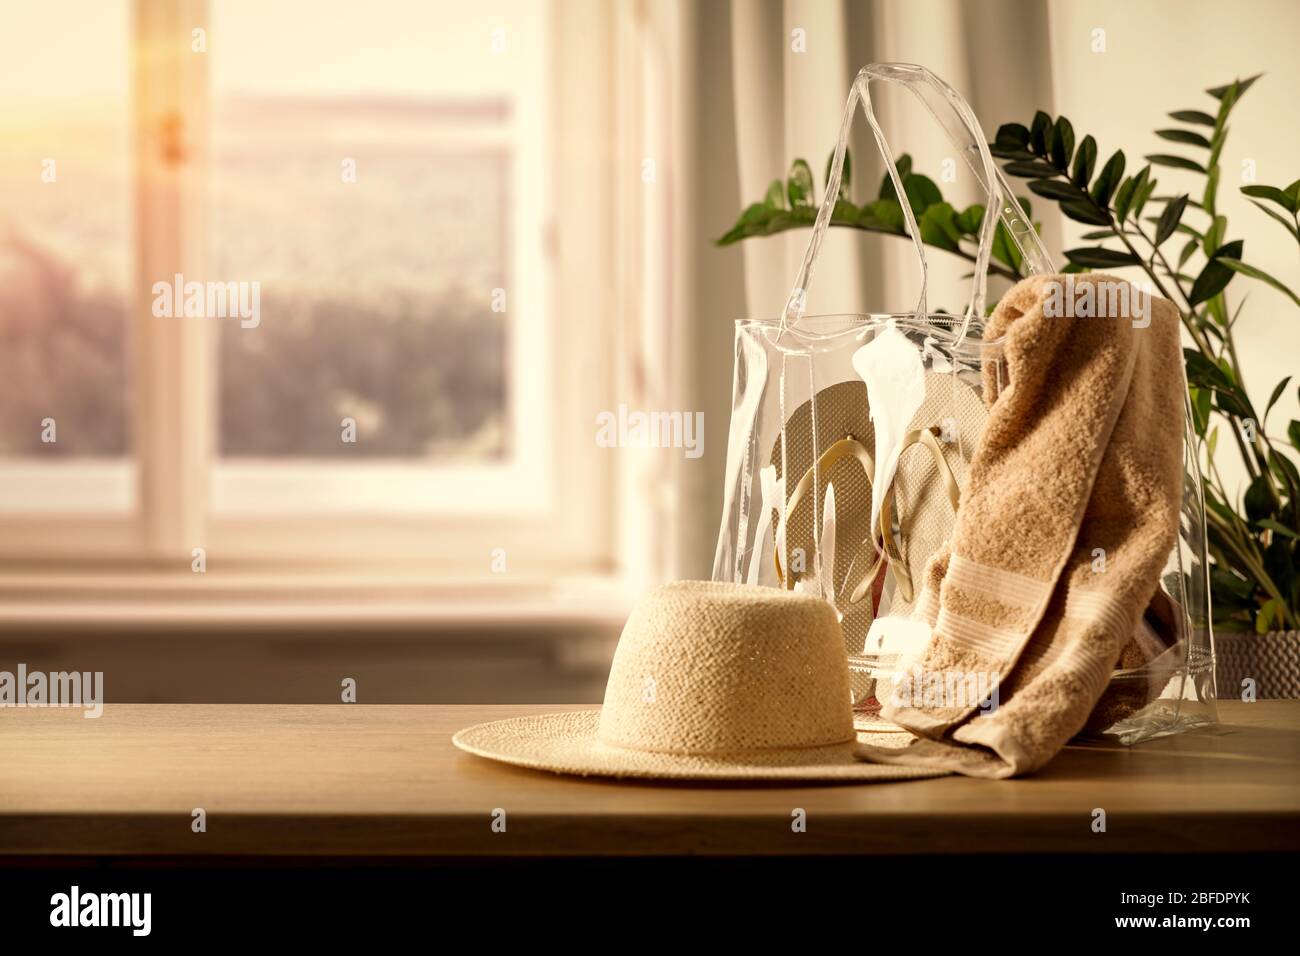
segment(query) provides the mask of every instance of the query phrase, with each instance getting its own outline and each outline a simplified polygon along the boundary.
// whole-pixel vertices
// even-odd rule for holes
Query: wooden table
[[[410,857],[666,854],[747,855],[805,854],[1258,852],[1300,850],[1300,702],[1221,703],[1221,725],[1209,731],[1158,740],[1130,749],[1071,746],[1040,774],[1011,782],[949,778],[833,786],[660,785],[573,779],[500,765],[458,752],[449,741],[454,730],[483,720],[566,708],[528,706],[206,705],[109,705],[98,720],[72,710],[0,710],[0,855],[122,857],[239,855]],[[791,832],[796,808],[807,812],[807,832]],[[1106,832],[1092,831],[1095,808],[1106,810]],[[505,809],[506,832],[493,832],[493,811]],[[196,807],[206,814],[206,833],[192,829]]]

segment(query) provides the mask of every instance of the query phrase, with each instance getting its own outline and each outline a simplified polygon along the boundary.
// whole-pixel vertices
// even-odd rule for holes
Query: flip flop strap
[[[894,487],[892,481],[883,499],[879,535],[872,534],[871,542],[876,558],[849,599],[849,605],[858,603],[866,594],[886,559],[891,561],[903,600],[911,600],[913,582],[892,531],[890,519],[894,504]],[[808,493],[818,471],[827,471],[841,460],[851,455],[856,458],[867,476],[874,475],[874,463],[870,452],[851,435],[834,442],[819,458],[816,466],[808,469],[794,488],[787,503],[787,514],[792,513]],[[940,432],[937,427],[913,430],[904,436],[900,454],[918,443],[927,447],[933,455],[950,501],[955,512],[959,504],[960,490],[955,477],[935,437]],[[780,549],[774,545],[773,556],[777,577],[782,586],[788,589],[793,586],[793,580],[787,581],[781,562]],[[905,523],[900,515],[900,537],[906,537],[910,521]]]
[[[893,536],[890,519],[895,503],[895,484],[891,482],[883,499],[880,522],[884,549],[893,568],[900,595],[906,601],[911,601],[915,590],[910,570]],[[935,426],[930,428],[914,430],[905,435],[900,455],[918,442],[929,449],[935,461],[954,513],[958,510],[960,499],[960,488],[936,438],[941,429]],[[906,539],[911,528],[914,516],[905,516],[899,512],[899,538]]]
[[[818,470],[826,472],[842,459],[852,456],[858,460],[868,478],[874,473],[874,463],[870,452],[852,434],[831,444],[820,457],[816,465],[808,469],[793,489],[787,502],[786,514],[792,513],[810,490]],[[787,581],[781,562],[780,547],[774,544],[773,554],[777,577],[782,586],[787,589],[793,588],[793,580]],[[873,578],[884,558],[883,553],[879,553],[876,561],[867,579]],[[817,516],[813,516],[815,525]]]

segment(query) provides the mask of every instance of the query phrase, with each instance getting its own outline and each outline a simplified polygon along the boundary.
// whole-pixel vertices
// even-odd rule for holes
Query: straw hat
[[[835,612],[822,598],[753,585],[687,581],[656,588],[641,601],[626,623],[614,658],[602,710],[506,719],[463,729],[453,737],[454,745],[472,754],[530,768],[583,775],[677,779],[853,781],[909,779],[939,775],[931,770],[859,761],[850,705],[848,668]],[[868,742],[896,746],[901,735],[892,734]]]

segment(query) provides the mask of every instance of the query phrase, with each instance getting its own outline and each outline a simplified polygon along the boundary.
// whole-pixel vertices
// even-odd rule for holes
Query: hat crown
[[[765,750],[825,747],[854,740],[848,669],[838,618],[832,606],[823,599],[772,588],[730,583],[686,581],[655,588],[638,604],[624,627],[611,669],[597,735],[602,744],[645,751],[686,755],[723,755]]]

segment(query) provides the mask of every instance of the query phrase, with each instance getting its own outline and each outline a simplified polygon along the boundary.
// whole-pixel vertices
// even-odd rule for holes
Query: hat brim
[[[852,782],[903,780],[946,775],[944,770],[867,762],[859,757],[859,744],[852,743],[816,748],[751,752],[726,758],[644,752],[607,745],[597,739],[599,711],[578,711],[498,720],[465,728],[453,736],[453,745],[471,754],[517,766],[563,774],[606,777],[681,780],[756,781],[770,780]],[[888,748],[905,745],[911,734],[858,734],[859,742]]]

